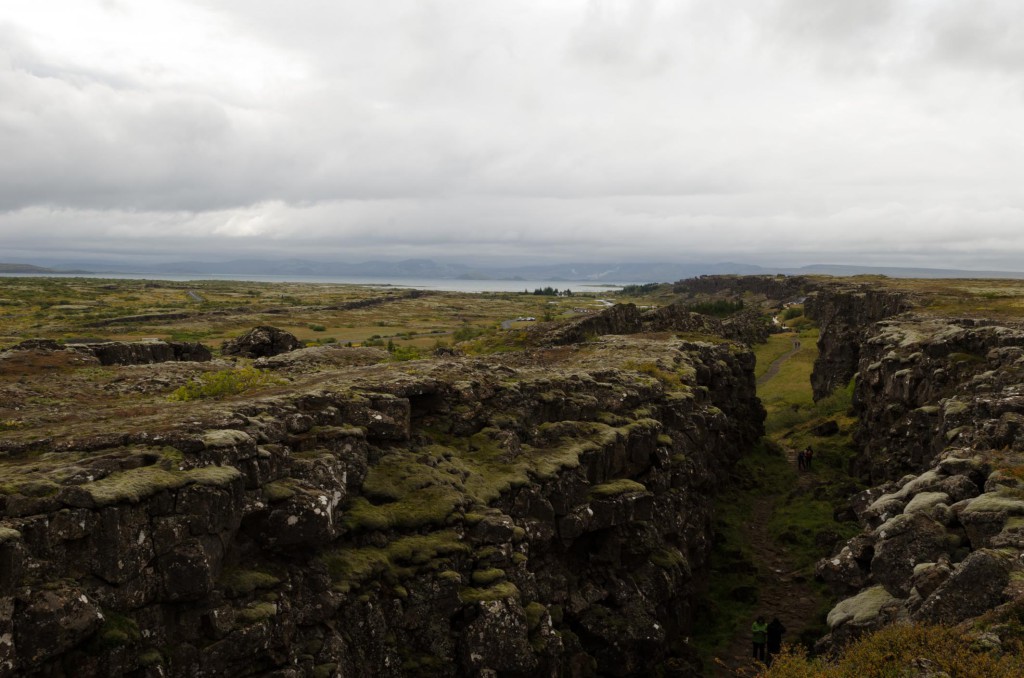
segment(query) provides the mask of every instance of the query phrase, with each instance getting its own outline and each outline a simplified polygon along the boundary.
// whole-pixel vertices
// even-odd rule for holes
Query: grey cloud
[[[585,65],[593,65],[600,68],[620,69],[625,76],[640,77],[661,74],[673,65],[671,53],[654,29],[659,17],[657,3],[653,0],[640,0],[636,2],[623,4],[612,0],[589,0],[581,23],[574,31],[569,41],[569,53],[572,58]]]
[[[252,87],[234,82],[214,60],[208,74],[174,69],[173,55],[153,55],[152,63],[94,63],[49,53],[26,25],[8,22],[0,43],[0,235],[6,248],[39,251],[52,247],[140,256],[158,249],[170,258],[205,252],[282,252],[346,257],[492,255],[580,258],[692,256],[816,258],[815,254],[871,260],[902,256],[993,258],[1024,247],[1012,230],[1021,217],[1024,158],[1022,102],[1000,82],[1019,60],[1019,11],[1013,2],[933,3],[828,0],[591,2],[388,0],[373,4],[312,2],[299,8],[260,0],[192,0],[183,7],[214,17],[223,42],[208,48],[218,56],[257,50]],[[107,4],[120,16],[145,11],[136,4]]]
[[[952,2],[941,3],[928,22],[931,33],[930,47],[933,55],[949,64],[981,72],[993,70],[1018,74],[1024,71],[1024,7],[1017,3],[1000,2],[993,0],[978,0],[967,4]]]
[[[780,0],[776,6],[778,23],[790,34],[825,42],[865,41],[877,36],[894,18],[903,2],[888,0],[860,0],[854,3],[843,0]]]

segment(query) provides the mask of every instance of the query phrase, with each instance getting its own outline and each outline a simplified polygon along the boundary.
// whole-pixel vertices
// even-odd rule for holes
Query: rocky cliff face
[[[858,357],[855,405],[861,420],[858,441],[864,450],[857,467],[875,486],[853,498],[850,509],[866,530],[818,565],[817,575],[848,596],[828,616],[831,633],[824,644],[840,644],[862,632],[902,619],[948,624],[961,623],[989,647],[999,647],[999,622],[1021,606],[1024,542],[1024,330],[975,321],[904,315],[881,322],[862,324],[858,334],[856,313],[867,308],[867,318],[899,308],[903,301],[878,295],[856,295],[837,304],[835,296],[822,296],[835,308],[853,312],[844,318],[838,310],[821,334],[824,346],[838,348],[841,337],[854,337],[855,349],[842,352],[842,361],[823,353],[819,384],[837,383],[846,377],[850,356]]]
[[[583,342],[592,337],[610,334],[673,332],[711,335],[740,341],[749,344],[765,342],[771,330],[768,320],[756,311],[741,312],[724,319],[689,311],[681,304],[673,304],[655,309],[641,310],[633,304],[617,304],[599,313],[566,323],[560,323],[550,327],[541,325],[532,332],[534,343],[559,345]]]
[[[30,360],[40,353],[66,352],[78,354],[88,360],[95,359],[95,364],[106,366],[115,365],[140,365],[164,362],[182,361],[201,362],[212,360],[212,355],[209,349],[199,342],[174,342],[156,341],[134,342],[101,342],[63,345],[51,340],[27,340],[16,345],[4,352],[0,353],[0,363],[16,362],[25,357],[18,354],[29,353]]]
[[[817,323],[820,329],[818,345],[819,353],[811,378],[814,399],[818,400],[827,396],[837,388],[846,386],[857,370],[860,347],[864,338],[864,333],[875,322],[909,310],[914,305],[909,295],[903,292],[877,288],[869,283],[826,286],[808,296],[804,304],[805,314]]]
[[[801,276],[779,275],[705,275],[678,281],[673,286],[675,293],[689,293],[718,294],[722,293],[735,294],[750,293],[763,296],[769,299],[781,301],[793,301],[818,288],[820,284],[811,278]]]
[[[137,418],[111,418],[100,436],[83,421],[46,437],[22,431],[4,443],[0,499],[0,675],[152,676],[647,675],[657,667],[687,675],[687,648],[672,645],[694,625],[693,597],[709,552],[710,501],[731,465],[760,436],[763,411],[755,396],[752,354],[734,344],[610,336],[589,343],[497,357],[371,364],[373,358],[301,360],[302,349],[266,366],[275,368],[281,385],[259,395],[206,403],[172,403],[141,388],[146,408]],[[144,378],[137,366],[118,379]]]

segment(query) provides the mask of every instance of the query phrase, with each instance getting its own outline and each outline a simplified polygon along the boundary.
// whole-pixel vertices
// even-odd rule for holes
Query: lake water
[[[105,273],[71,274],[40,274],[6,273],[0,275],[4,277],[57,277],[107,279],[158,280],[182,282],[189,281],[224,280],[282,283],[288,282],[340,284],[477,293],[484,292],[513,292],[532,291],[538,288],[552,287],[561,290],[569,289],[575,292],[600,292],[615,291],[621,288],[623,284],[585,281],[486,280],[432,279],[397,279],[332,276],[272,275],[244,274],[191,274],[185,275],[157,274]]]

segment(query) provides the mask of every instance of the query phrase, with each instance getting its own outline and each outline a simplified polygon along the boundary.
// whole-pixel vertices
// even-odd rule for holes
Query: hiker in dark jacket
[[[777,617],[774,617],[771,622],[767,625],[766,635],[767,665],[771,666],[774,658],[781,650],[782,637],[786,631],[785,627]]]

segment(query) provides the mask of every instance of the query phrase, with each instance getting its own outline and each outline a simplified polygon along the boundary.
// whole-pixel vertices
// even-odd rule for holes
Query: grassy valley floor
[[[825,632],[824,616],[833,602],[826,590],[813,581],[814,564],[840,540],[854,535],[858,530],[856,523],[837,523],[833,518],[834,508],[858,487],[845,472],[852,449],[853,418],[849,417],[849,389],[815,405],[811,397],[810,374],[817,353],[815,328],[772,335],[768,343],[756,347],[758,391],[768,413],[765,441],[739,464],[733,485],[720,501],[710,589],[702,615],[708,622],[694,641],[705,652],[706,675],[754,675],[759,667],[751,658],[750,626],[757,616],[778,617],[787,629],[784,641],[808,644]],[[810,445],[816,451],[812,470],[798,471],[796,453]],[[825,422],[836,422],[839,432],[823,435]]]

